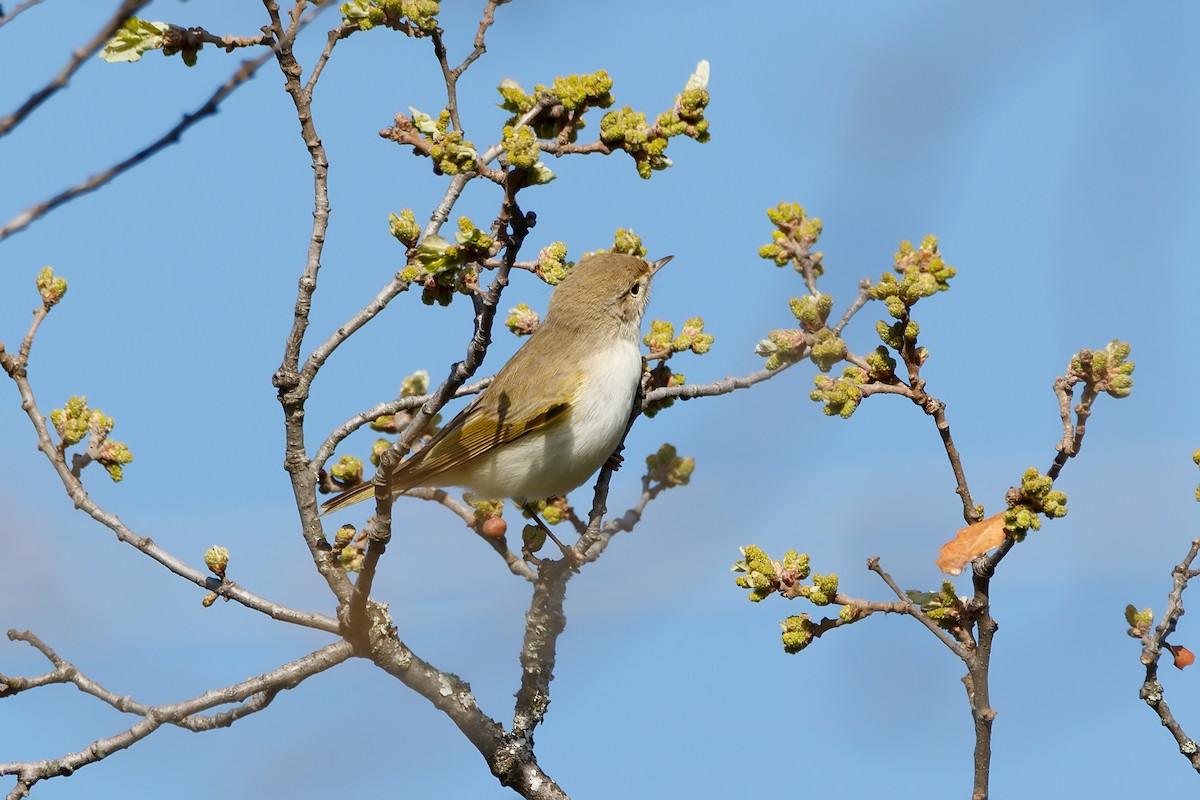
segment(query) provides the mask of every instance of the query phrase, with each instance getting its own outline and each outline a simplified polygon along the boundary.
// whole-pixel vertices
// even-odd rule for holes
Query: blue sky
[[[617,101],[654,114],[666,107],[701,57],[711,61],[711,144],[672,141],[673,168],[642,182],[625,155],[557,160],[558,181],[522,195],[539,219],[529,250],[563,239],[576,255],[608,244],[616,227],[634,227],[654,256],[676,255],[657,280],[649,314],[677,322],[699,313],[717,338],[712,354],[677,363],[694,382],[757,370],[754,342],[792,320],[786,299],[803,291],[798,276],[756,258],[771,229],[763,211],[785,199],[824,219],[825,289],[844,308],[858,279],[887,271],[899,241],[935,233],[957,274],[951,291],[918,305],[930,392],[944,400],[975,496],[993,511],[1027,466],[1048,467],[1061,429],[1051,385],[1075,350],[1127,339],[1138,367],[1133,397],[1098,402],[1081,455],[1062,473],[1071,511],[1016,548],[992,586],[999,631],[993,664],[994,796],[1108,796],[1190,789],[1196,778],[1138,696],[1139,645],[1124,635],[1125,603],[1162,610],[1171,572],[1196,532],[1196,417],[1194,220],[1200,219],[1197,10],[1191,3],[762,3],[732,15],[728,6],[676,2],[571,4],[518,0],[500,9],[486,53],[459,85],[468,138],[490,143],[507,115],[494,106],[504,76],[530,87],[560,74],[608,69]],[[905,400],[872,397],[850,421],[827,419],[807,397],[815,367],[803,365],[752,391],[679,405],[634,429],[608,507],[618,511],[634,500],[640,460],[666,440],[699,462],[691,486],[663,494],[637,529],[571,582],[550,713],[537,738],[539,762],[575,798],[727,795],[772,780],[852,797],[961,797],[970,787],[971,727],[957,660],[912,620],[874,616],[789,657],[780,650],[777,619],[812,609],[774,599],[751,606],[727,573],[742,544],[801,549],[854,596],[890,599],[863,562],[875,554],[903,587],[936,587],[935,551],[963,523],[934,425]],[[97,193],[65,206],[0,245],[0,340],[13,349],[27,327],[35,273],[47,263],[71,280],[69,295],[40,331],[30,370],[44,412],[81,393],[110,415],[137,458],[119,486],[90,473],[90,494],[140,533],[196,565],[213,542],[232,549],[231,577],[256,592],[302,609],[331,610],[297,531],[282,461],[282,425],[270,378],[280,359],[311,220],[311,172],[280,78],[268,67],[172,148]],[[0,389],[1,627],[32,629],[101,684],[149,703],[173,702],[275,667],[324,644],[322,635],[273,623],[232,603],[202,609],[199,594],[69,507],[10,388]],[[349,663],[282,695],[269,710],[212,735],[165,730],[104,763],[37,787],[37,797],[208,796],[216,784],[230,797],[394,794],[468,798],[509,796],[454,727],[423,700],[365,664]],[[315,119],[329,151],[332,216],[309,346],[369,299],[402,259],[385,219],[406,206],[426,216],[445,186],[422,161],[376,136],[407,105],[435,113],[442,100],[429,44],[376,30],[340,44],[319,85]],[[470,681],[485,712],[510,719],[527,587],[445,513],[410,500],[376,583],[406,642],[427,660]],[[204,49],[194,70],[154,53],[135,66],[94,62],[0,145],[0,222],[155,138],[203,100],[243,56]],[[437,378],[465,351],[469,305],[434,310],[405,295],[336,355],[317,382],[307,419],[314,442],[349,415],[394,394],[402,376],[425,367]],[[57,686],[0,703],[0,761],[50,758],[126,728],[132,721],[73,690]],[[3,114],[46,80],[109,12],[48,0],[0,31]],[[254,3],[154,3],[142,16],[247,36],[266,21]],[[1169,701],[1190,732],[1200,731],[1192,674],[1163,669]],[[467,53],[480,4],[448,6],[441,18],[452,58]],[[45,666],[26,646],[0,642],[0,672],[34,674]],[[458,209],[483,225],[500,199],[493,186],[473,186]],[[550,290],[528,276],[515,279],[503,302],[544,308]],[[868,306],[847,330],[854,349],[870,349],[881,310]],[[484,370],[496,368],[519,343],[501,330]],[[332,15],[299,48],[310,65]],[[1197,644],[1185,617],[1175,641]]]

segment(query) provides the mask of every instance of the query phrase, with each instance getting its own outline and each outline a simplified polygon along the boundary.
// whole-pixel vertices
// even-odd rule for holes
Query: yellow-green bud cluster
[[[889,354],[887,348],[881,345],[867,355],[865,359],[869,367],[868,376],[871,381],[889,383],[895,379],[895,370],[897,363]]]
[[[470,219],[464,216],[458,220],[459,230],[455,233],[456,245],[438,235],[427,236],[417,248],[416,259],[425,272],[412,274],[409,267],[401,271],[401,277],[407,280],[420,281],[423,286],[422,301],[428,305],[436,303],[444,306],[449,304],[455,293],[468,293],[478,285],[478,272],[467,265],[483,261],[499,249],[495,239],[474,226]]]
[[[468,503],[474,510],[475,521],[478,523],[489,518],[501,516],[504,506],[503,500],[476,500]]]
[[[343,484],[356,484],[362,481],[363,465],[361,459],[351,455],[343,455],[330,469],[331,476],[337,481]]]
[[[379,437],[372,445],[370,459],[371,463],[376,467],[380,466],[382,455],[390,449],[391,441]]]
[[[831,602],[837,593],[839,580],[836,574],[823,575],[819,574],[813,574],[813,585],[800,587],[799,594],[807,598],[815,605],[822,606],[827,605]]]
[[[687,485],[695,468],[695,459],[691,457],[679,457],[676,448],[672,445],[664,443],[655,454],[650,455],[646,459],[648,475],[652,481],[667,487],[671,487]]]
[[[462,131],[451,129],[449,112],[443,108],[436,120],[415,108],[409,107],[411,114],[410,124],[429,144],[428,156],[433,160],[435,174],[454,175],[474,171],[478,163],[478,154],[472,143],[464,139]],[[405,119],[403,113],[396,116],[397,126],[403,126]],[[424,156],[424,151],[418,148],[414,152]]]
[[[510,310],[504,325],[514,334],[518,336],[526,336],[532,334],[538,327],[540,323],[539,315],[526,304],[522,303]]]
[[[538,517],[550,525],[557,525],[570,517],[571,513],[571,508],[565,496],[559,496],[538,501],[533,507]],[[523,512],[525,516],[529,517],[528,512]]]
[[[538,252],[536,274],[549,284],[553,286],[561,282],[566,276],[573,263],[565,260],[568,250],[566,243],[561,242],[552,242]]]
[[[406,208],[398,215],[389,213],[389,230],[391,235],[407,247],[413,247],[420,238],[421,230],[415,219],[413,211]]]
[[[429,390],[429,385],[430,377],[427,370],[419,370],[403,379],[400,388],[400,397],[411,397],[425,395]]]
[[[229,552],[227,548],[214,545],[207,550],[204,555],[204,561],[207,567],[219,578],[224,579],[229,561]]]
[[[36,280],[36,286],[42,299],[44,307],[49,309],[61,301],[67,290],[67,282],[65,278],[56,275],[50,266],[45,266],[39,273]]]
[[[853,414],[862,398],[861,386],[868,381],[867,372],[856,366],[848,366],[843,371],[840,378],[832,378],[826,375],[818,375],[814,377],[815,388],[810,394],[810,399],[824,404],[823,412],[828,416],[837,415],[846,420]]]
[[[531,169],[540,159],[541,152],[536,135],[531,127],[527,125],[516,127],[506,125],[503,129],[502,145],[505,151],[509,165],[519,169]]]
[[[876,331],[883,343],[888,347],[897,351],[902,350],[908,342],[915,342],[920,332],[919,326],[915,321],[902,319],[890,325],[882,321],[876,321]],[[902,315],[908,312],[903,310]]]
[[[551,86],[536,85],[533,94],[526,93],[519,83],[511,79],[505,78],[498,87],[502,100],[500,106],[514,114],[507,124],[511,126],[523,115],[533,108],[539,97],[552,96],[557,102],[551,103],[531,122],[534,134],[540,139],[555,139],[570,125],[567,141],[574,142],[577,138],[577,131],[585,126],[583,115],[588,108],[608,108],[614,103],[611,94],[612,80],[604,69],[592,74],[560,76],[556,77]]]
[[[782,573],[780,579],[786,583],[793,583],[797,581],[807,579],[811,573],[810,566],[810,556],[806,553],[802,554],[793,549],[786,552],[781,564]]]
[[[1065,516],[1067,512],[1065,493],[1053,489],[1053,480],[1047,476],[1041,475],[1035,467],[1029,467],[1022,476],[1021,487],[1010,490],[1007,500],[1011,507],[1004,512],[1005,531],[1017,541],[1022,541],[1029,530],[1039,530],[1041,525],[1038,514],[1053,518]]]
[[[505,151],[508,166],[525,174],[524,183],[528,185],[541,185],[549,182],[557,176],[540,160],[541,149],[534,129],[528,125],[516,126],[504,126],[501,144]]]
[[[781,623],[782,630],[782,641],[785,652],[792,654],[798,653],[808,646],[813,640],[814,636],[811,619],[807,614],[792,615]]]
[[[789,300],[790,309],[805,331],[812,333],[824,328],[833,305],[833,299],[831,295],[824,294],[810,295],[799,298],[794,297]]]
[[[1131,637],[1140,638],[1147,634],[1153,625],[1154,616],[1151,608],[1145,608],[1140,612],[1131,604],[1125,607],[1125,618],[1130,628],[1128,632]]]
[[[647,251],[641,239],[632,229],[618,228],[614,235],[614,243],[612,248],[612,252],[620,253],[634,256],[640,258],[645,258]]]
[[[87,406],[86,396],[72,396],[63,409],[52,410],[50,417],[52,423],[66,446],[74,445],[83,439],[88,433],[91,413]]]
[[[773,261],[779,268],[792,261],[797,272],[801,272],[810,267],[816,276],[823,275],[822,254],[809,252],[821,235],[823,224],[819,218],[808,217],[803,207],[796,203],[781,202],[776,207],[767,210],[767,215],[776,229],[772,233],[772,242],[759,248],[758,254],[762,258]]]
[[[106,439],[97,446],[94,459],[101,464],[114,482],[120,482],[123,477],[123,466],[133,461],[133,455],[125,443],[112,441]]]
[[[665,362],[652,369],[648,370],[648,378],[646,384],[647,393],[654,389],[672,386],[683,386],[687,380],[683,374],[674,373]],[[648,417],[652,418],[660,411],[673,405],[676,398],[669,397],[644,405],[643,414]]]
[[[354,525],[350,524],[344,524],[335,532],[335,538],[334,549],[339,552],[351,543],[355,537],[357,531]]]
[[[650,325],[650,332],[643,336],[643,344],[650,348],[651,358],[665,358],[671,354],[671,344],[674,338],[674,328],[673,323],[655,318]]]
[[[805,354],[807,346],[805,337],[802,331],[795,329],[777,329],[770,332],[767,339],[760,340],[755,349],[756,354],[766,358],[765,368],[773,371],[787,364],[797,363]]]
[[[902,320],[911,306],[921,299],[949,289],[949,281],[956,273],[955,269],[945,263],[938,251],[938,240],[934,235],[925,237],[919,248],[915,248],[910,241],[903,241],[894,257],[894,271],[900,275],[899,280],[891,273],[885,273],[871,289],[872,299],[884,301],[890,315]]]
[[[88,407],[86,396],[71,396],[64,408],[51,410],[50,420],[61,438],[63,448],[77,444],[85,438],[89,438],[88,454],[95,461],[100,463],[115,483],[123,479],[123,466],[133,461],[133,456],[127,445],[121,442],[111,441],[107,438],[115,424],[114,420],[98,409],[93,410]]]
[[[609,112],[601,119],[600,140],[611,147],[624,150],[634,159],[638,175],[644,179],[648,179],[653,171],[664,170],[673,163],[664,154],[668,144],[668,138],[661,133],[657,127],[651,127],[647,122],[645,114],[634,110],[627,105],[616,111]]]
[[[1103,391],[1116,399],[1127,397],[1131,392],[1133,384],[1132,373],[1135,367],[1134,363],[1127,360],[1131,350],[1129,343],[1113,340],[1102,350],[1083,350],[1073,356],[1070,363],[1070,374],[1093,386],[1096,392]]]
[[[1193,454],[1193,460],[1196,465],[1200,467],[1200,450],[1196,450]],[[1198,486],[1195,493],[1195,499],[1200,503],[1200,486]]]
[[[965,609],[962,600],[958,597],[956,587],[946,579],[938,592],[921,592],[913,590],[906,591],[906,595],[927,614],[927,616],[942,628],[951,629],[959,626]]]
[[[704,333],[704,320],[700,317],[694,317],[686,320],[679,335],[675,334],[674,325],[670,322],[656,319],[651,322],[651,331],[643,337],[643,342],[650,350],[650,358],[658,358],[665,359],[678,352],[690,351],[700,356],[709,352],[715,339],[713,335]]]
[[[336,532],[332,551],[342,569],[348,572],[357,572],[361,571],[366,548],[366,534],[358,532],[352,524],[344,524]]]
[[[357,545],[350,545],[342,549],[338,554],[338,561],[343,570],[355,573],[360,572],[362,568],[365,554],[365,549]]]
[[[848,352],[845,342],[829,328],[823,328],[815,334],[815,339],[811,347],[811,359],[822,372],[827,372],[835,365],[844,359]]]
[[[688,350],[698,355],[708,353],[715,339],[713,335],[704,333],[704,320],[700,317],[692,317],[685,321],[681,332],[672,342],[672,349],[676,352]]]
[[[748,597],[751,602],[759,602],[772,594],[778,587],[779,578],[775,565],[763,550],[752,544],[740,548],[743,558],[733,564],[731,571],[742,573],[734,580],[737,586],[751,590]]]
[[[672,109],[659,115],[656,119],[656,124],[667,137],[682,135],[695,139],[699,143],[706,143],[710,138],[708,121],[703,116],[710,97],[707,87],[709,75],[709,65],[707,61],[700,61],[696,71],[689,78],[682,93],[676,96]]]
[[[342,27],[356,25],[363,31],[381,25],[400,30],[404,29],[405,19],[416,34],[430,34],[438,27],[436,16],[440,11],[438,0],[351,0],[342,4],[339,9],[343,17]]]

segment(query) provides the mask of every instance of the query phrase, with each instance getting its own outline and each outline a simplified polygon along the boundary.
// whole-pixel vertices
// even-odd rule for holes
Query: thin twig
[[[153,711],[153,706],[136,701],[127,695],[120,695],[105,688],[82,673],[75,665],[61,657],[32,632],[9,630],[8,635],[9,640],[26,642],[43,654],[55,666],[53,671],[31,679],[0,675],[0,697],[8,697],[33,688],[56,683],[70,683],[82,692],[91,695],[119,711],[145,717]],[[196,732],[228,727],[235,721],[265,708],[276,695],[278,690],[269,690],[253,696],[233,709],[214,715],[192,715],[164,720],[171,724]]]
[[[339,629],[336,621],[324,615],[296,610],[268,600],[244,589],[230,581],[221,581],[181,561],[161,548],[150,539],[136,534],[115,516],[102,509],[88,494],[79,478],[73,474],[62,453],[52,440],[44,417],[40,411],[30,383],[24,372],[20,371],[12,376],[22,399],[22,405],[34,428],[38,441],[38,449],[47,457],[75,506],[113,532],[119,541],[130,545],[167,569],[200,587],[278,620],[334,633]]]
[[[26,2],[21,3],[14,7],[11,11],[6,14],[0,15],[0,27],[14,20],[18,15],[43,1],[41,0],[26,0]]]
[[[839,335],[844,328],[858,311],[863,307],[870,297],[870,292],[872,285],[870,279],[861,279],[858,286],[859,290],[855,298],[847,308],[841,319],[832,329],[835,334]]]
[[[1200,747],[1195,740],[1188,736],[1173,715],[1165,698],[1165,692],[1157,677],[1159,658],[1168,638],[1174,631],[1180,617],[1184,614],[1183,595],[1190,578],[1196,576],[1190,567],[1200,552],[1200,538],[1192,540],[1187,557],[1172,570],[1173,585],[1168,597],[1167,606],[1158,627],[1142,636],[1143,646],[1141,660],[1146,669],[1144,680],[1138,696],[1151,707],[1159,717],[1162,725],[1167,728],[1178,744],[1181,754],[1187,759],[1194,769],[1200,772]]]
[[[730,377],[704,384],[685,384],[681,386],[670,386],[657,388],[646,392],[642,404],[643,408],[653,403],[672,398],[686,400],[700,397],[724,395],[740,389],[745,389],[776,376],[792,366],[792,363],[785,363],[775,370],[762,369],[741,377]]]
[[[200,120],[216,113],[221,102],[236,89],[250,79],[261,65],[271,57],[270,52],[252,60],[244,61],[236,72],[209,97],[207,101],[194,111],[187,114],[169,131],[128,158],[48,199],[29,207],[15,216],[0,229],[0,241],[25,228],[50,211],[77,197],[100,188],[119,175],[145,161],[166,147],[179,141],[185,131]]]
[[[970,658],[970,654],[960,643],[955,640],[901,590],[894,580],[880,565],[880,560],[878,556],[872,556],[867,561],[867,568],[878,575],[900,600],[901,605],[905,607],[901,612],[912,616],[928,629],[957,656],[965,661]]]
[[[0,765],[0,775],[17,775],[17,786],[8,796],[17,797],[27,795],[30,788],[41,780],[68,775],[80,768],[97,762],[120,750],[125,749],[148,736],[164,724],[171,724],[216,706],[247,701],[254,696],[293,688],[311,676],[329,669],[353,656],[352,646],[344,641],[338,641],[268,672],[227,687],[208,691],[190,700],[148,708],[141,720],[119,734],[97,740],[81,750],[38,762],[12,762]],[[257,710],[266,706],[267,701],[259,700],[247,708]]]
[[[299,359],[317,281],[330,213],[328,190],[329,164],[323,144],[316,130],[312,109],[312,85],[301,85],[302,68],[295,55],[293,46],[301,25],[301,12],[306,4],[300,0],[293,9],[291,22],[284,28],[276,0],[264,0],[276,41],[274,54],[285,81],[285,89],[292,100],[313,171],[313,218],[307,254],[298,285],[292,326],[286,338],[281,363],[272,380],[284,413],[285,442],[284,465],[290,476],[305,541],[315,566],[341,605],[346,604],[353,592],[353,585],[333,554],[320,522],[315,500],[316,473],[310,469],[305,449],[304,420],[309,386],[299,375]]]
[[[52,80],[40,89],[34,92],[22,105],[9,115],[0,119],[0,137],[6,135],[47,99],[67,85],[70,79],[83,63],[95,53],[110,39],[129,17],[133,16],[140,8],[147,4],[150,0],[123,0],[116,12],[91,40],[73,52],[68,62]]]
[[[402,397],[376,405],[350,418],[337,427],[317,450],[312,462],[313,469],[320,470],[335,451],[338,445],[351,434],[363,426],[380,417],[395,414],[402,411],[410,411],[421,406],[433,397],[432,393],[418,396]],[[456,398],[477,394],[490,384],[492,375],[471,384],[459,387],[452,396]]]

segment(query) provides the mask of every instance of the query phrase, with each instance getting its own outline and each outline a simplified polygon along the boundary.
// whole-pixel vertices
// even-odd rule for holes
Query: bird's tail
[[[374,496],[374,484],[369,481],[350,489],[335,496],[321,505],[322,516],[354,504],[365,501]]]

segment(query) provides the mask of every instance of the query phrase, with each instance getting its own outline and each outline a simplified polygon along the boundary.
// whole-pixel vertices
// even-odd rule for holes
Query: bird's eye
[[[641,290],[641,283],[636,283],[631,286],[629,291],[630,295],[635,296],[639,295]]]

